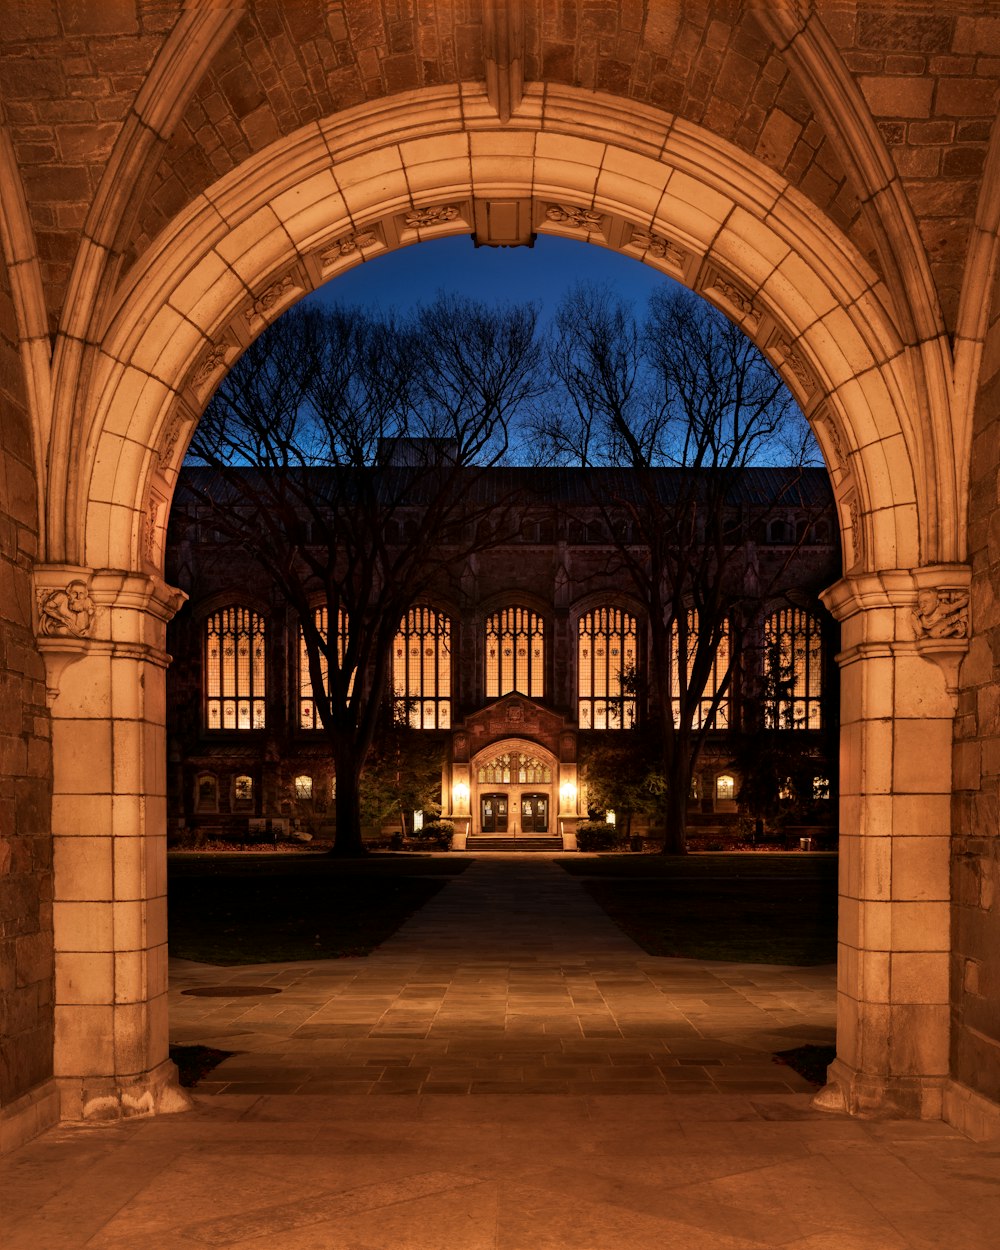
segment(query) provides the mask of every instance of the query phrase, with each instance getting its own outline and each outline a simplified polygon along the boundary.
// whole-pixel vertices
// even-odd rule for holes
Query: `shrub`
[[[615,826],[602,821],[582,821],[576,828],[578,850],[591,852],[615,850],[620,844],[622,840]]]
[[[436,820],[434,821],[426,822],[420,830],[415,832],[414,836],[417,840],[429,842],[433,841],[443,848],[449,848],[454,830],[454,826],[452,822],[445,820]]]

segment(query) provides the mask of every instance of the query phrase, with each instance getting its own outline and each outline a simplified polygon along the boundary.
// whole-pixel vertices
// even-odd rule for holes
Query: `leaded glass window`
[[[544,691],[544,622],[538,614],[525,608],[511,607],[494,613],[486,621],[486,698],[497,698],[515,691],[533,698],[542,698]]]
[[[451,620],[427,606],[415,606],[408,611],[395,637],[393,651],[393,699],[397,721],[418,729],[445,729],[450,727],[451,695]]]
[[[477,780],[479,784],[497,785],[506,784],[550,784],[552,779],[551,767],[538,757],[528,755],[518,752],[506,752],[497,755],[478,767]]]
[[[635,726],[636,706],[634,690],[626,690],[627,679],[634,673],[637,659],[636,618],[618,608],[603,607],[581,615],[578,624],[578,705],[579,725],[581,729],[629,729]]]
[[[771,614],[764,623],[765,723],[769,729],[820,729],[822,724],[821,705],[822,683],[822,643],[820,621],[800,608],[786,607]]]
[[[674,621],[671,632],[671,694],[674,724],[679,725],[682,686],[687,689],[697,652],[698,638],[698,620],[696,612],[692,610],[687,614],[687,636],[686,655],[682,655],[679,623]],[[728,622],[724,622],[722,633],[712,661],[710,673],[692,719],[693,728],[700,729],[712,718],[712,706],[716,693],[726,680],[730,661],[730,639]],[[730,722],[730,703],[728,691],[720,698],[711,726],[715,729],[727,729]]]
[[[302,729],[322,729],[321,716],[317,704],[319,699],[327,696],[323,693],[329,689],[329,673],[327,656],[321,652],[319,659],[323,686],[323,690],[318,693],[314,691],[310,675],[308,653],[304,633],[300,626],[299,635],[299,724]],[[342,666],[347,644],[348,618],[342,610],[338,613],[338,663]],[[314,609],[314,623],[325,644],[328,640],[329,618],[328,608],[324,605]],[[349,685],[348,698],[353,687],[353,674]]]
[[[205,680],[206,722],[208,730],[240,730],[261,729],[265,727],[266,666],[264,620],[259,614],[245,607],[231,606],[215,612],[207,618],[205,628]]]

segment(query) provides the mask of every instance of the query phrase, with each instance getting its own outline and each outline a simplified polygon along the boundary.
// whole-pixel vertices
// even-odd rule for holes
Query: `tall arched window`
[[[299,635],[299,684],[300,688],[299,711],[299,724],[301,729],[318,729],[323,726],[317,704],[317,694],[314,690],[310,676],[308,654],[304,634],[300,626]],[[338,661],[342,664],[347,642],[347,629],[348,623],[346,614],[341,610],[338,617]],[[316,627],[325,642],[328,637],[329,617],[326,605],[315,609],[313,616]],[[320,654],[320,665],[324,689],[328,689],[328,663],[325,655]],[[348,688],[353,690],[353,674]],[[321,691],[318,697],[324,697]]]
[[[679,725],[681,687],[687,685],[696,654],[698,641],[698,617],[691,609],[687,616],[687,656],[682,658],[678,624],[675,619],[671,633],[671,692],[674,723]],[[713,658],[710,673],[692,721],[694,728],[701,728],[712,715],[712,702],[728,673],[730,658],[730,641],[728,620],[725,624]],[[728,690],[720,700],[711,728],[726,729],[730,723],[730,700]]]
[[[581,615],[578,624],[578,714],[580,729],[629,729],[635,726],[636,706],[634,687],[626,690],[627,678],[635,671],[637,651],[635,618],[618,608],[603,607]]]
[[[205,686],[206,724],[209,730],[240,730],[261,729],[265,727],[266,664],[264,619],[247,607],[231,606],[210,614],[205,623]]]
[[[451,665],[451,620],[427,606],[418,605],[410,609],[400,624],[393,646],[393,695],[396,720],[413,728],[432,729],[450,727]]]
[[[541,698],[544,692],[544,622],[538,614],[526,608],[513,607],[503,609],[486,619],[486,698],[497,698],[515,691],[533,698]]]
[[[822,725],[821,701],[822,689],[822,643],[820,621],[801,608],[787,607],[772,613],[764,622],[765,723],[769,729],[819,729]]]

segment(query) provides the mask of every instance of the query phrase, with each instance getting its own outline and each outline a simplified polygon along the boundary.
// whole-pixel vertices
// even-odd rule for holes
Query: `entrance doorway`
[[[489,833],[506,834],[508,829],[508,795],[501,793],[481,794],[480,807],[480,831],[485,834]]]
[[[546,834],[548,830],[549,799],[547,795],[540,793],[522,793],[520,804],[521,813],[520,822],[520,831],[525,834]]]

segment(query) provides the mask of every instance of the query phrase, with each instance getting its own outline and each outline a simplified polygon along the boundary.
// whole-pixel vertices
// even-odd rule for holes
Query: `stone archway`
[[[948,1070],[948,835],[954,671],[966,644],[967,570],[955,561],[963,548],[947,378],[941,354],[903,340],[880,280],[842,235],[777,174],[698,127],[601,94],[551,87],[527,89],[516,118],[503,126],[475,88],[441,88],[403,95],[306,127],[244,162],[185,208],[124,280],[99,344],[88,347],[78,410],[63,406],[47,496],[51,562],[35,571],[45,652],[54,699],[57,995],[56,1070],[68,1115],[111,1114],[169,1104],[171,1068],[166,1061],[163,725],[164,628],[179,599],[162,581],[163,542],[171,495],[192,428],[217,381],[247,343],[303,294],[372,255],[446,234],[475,234],[482,243],[512,244],[539,230],[584,239],[652,265],[709,298],[756,340],[781,371],[817,431],[833,481],[844,541],[845,575],[827,598],[843,625],[842,850],[839,1052],[825,1099],[832,1105],[936,1116]]]

